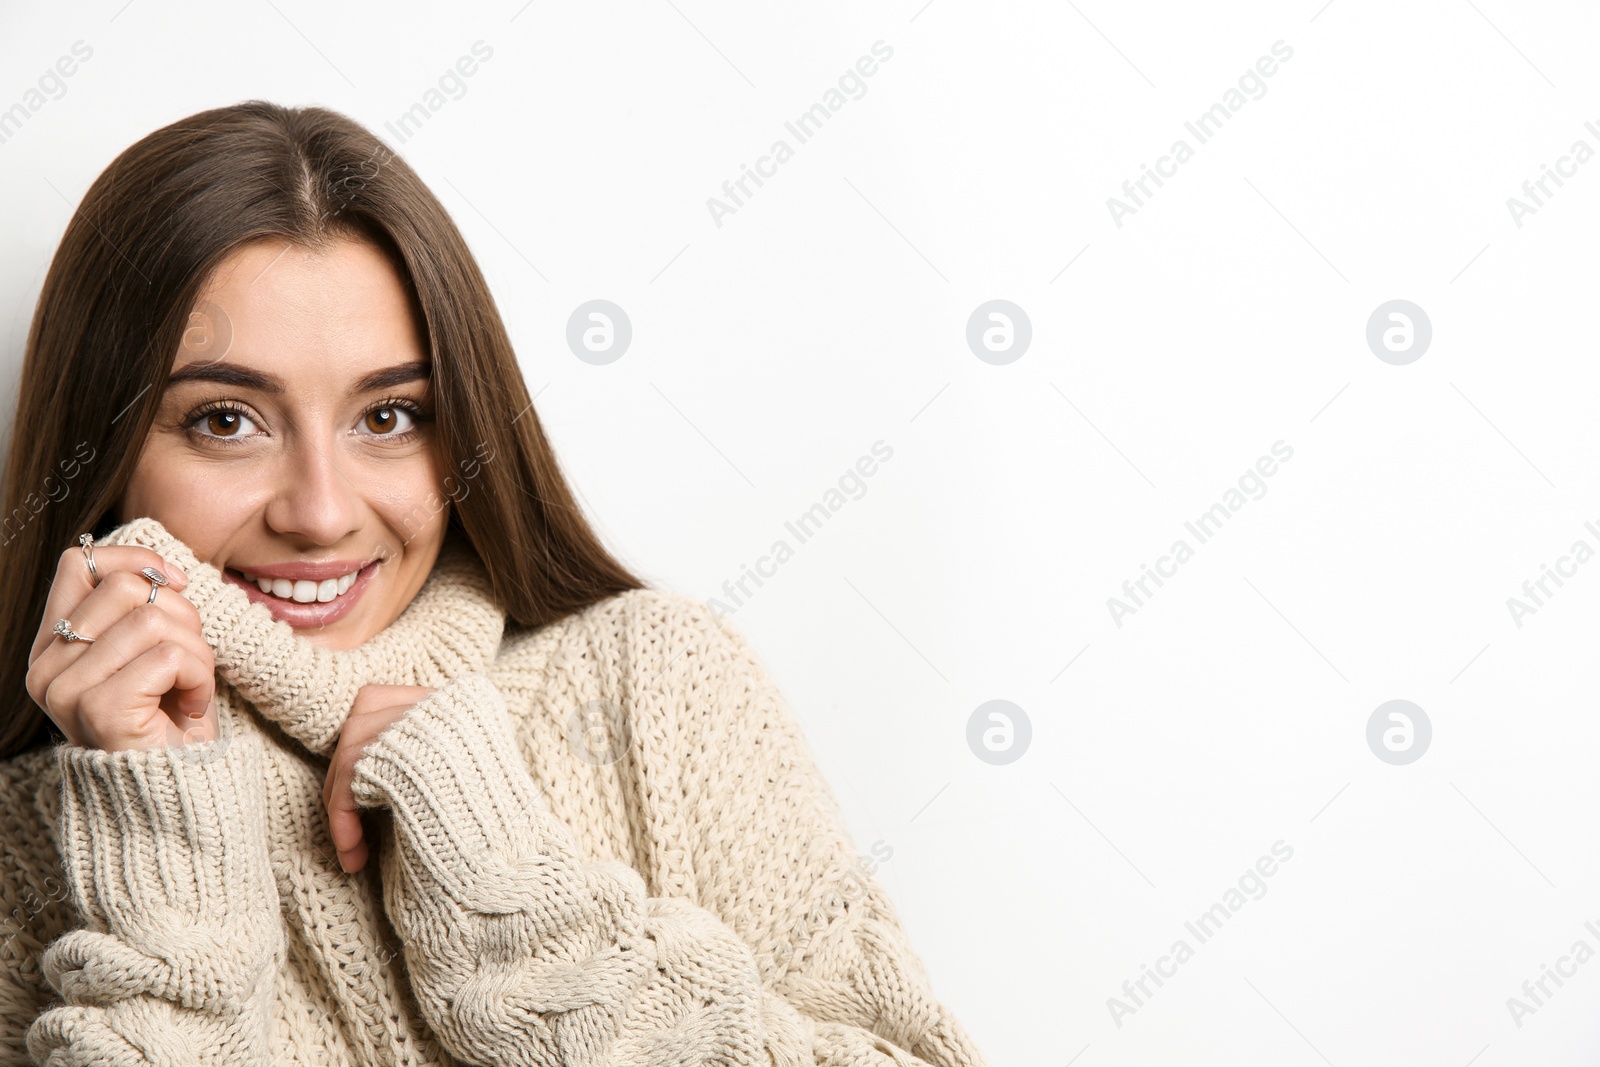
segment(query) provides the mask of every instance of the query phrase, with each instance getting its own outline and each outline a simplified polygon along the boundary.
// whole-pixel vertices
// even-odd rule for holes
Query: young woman
[[[580,514],[529,401],[506,330],[461,234],[416,174],[367,130],[333,111],[250,102],[201,113],[151,134],[122,153],[89,190],[53,259],[31,327],[7,472],[0,580],[0,824],[0,1062],[51,1064],[887,1064],[973,1067],[981,1055],[933,991],[884,891],[862,863],[794,719],[746,639],[696,599],[646,588],[603,548]]]

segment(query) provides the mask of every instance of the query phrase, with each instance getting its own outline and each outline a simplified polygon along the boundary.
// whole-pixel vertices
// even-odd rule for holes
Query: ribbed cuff
[[[86,924],[53,940],[40,959],[41,972],[69,1005],[103,1005],[145,996],[199,1011],[247,1018],[249,1031],[266,1024],[283,942],[276,886],[268,852],[262,739],[253,733],[238,733],[225,715],[223,737],[202,744],[110,751],[60,744],[53,750],[61,776],[61,811],[54,829],[74,903]],[[45,1028],[43,1041],[70,1017],[70,1009]]]
[[[108,751],[63,744],[55,748],[63,788],[58,840],[77,906],[91,928],[107,931],[135,945],[164,945],[200,920],[208,924],[236,918],[276,920],[278,907],[267,842],[262,740],[254,733],[238,732],[224,719],[225,736],[200,744]]]
[[[408,710],[370,743],[352,768],[352,793],[358,805],[387,806],[394,812],[396,829],[432,879],[442,886],[473,890],[474,905],[488,912],[498,908],[489,889],[512,872],[507,868],[527,863],[550,868],[550,873],[575,870],[578,856],[569,831],[551,816],[519,750],[503,696],[485,674],[461,673]],[[512,898],[503,902],[507,910],[518,910],[522,901]]]

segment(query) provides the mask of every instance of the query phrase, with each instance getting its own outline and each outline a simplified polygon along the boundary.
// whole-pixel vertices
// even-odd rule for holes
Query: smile
[[[356,570],[337,578],[331,578],[319,581],[258,577],[248,572],[239,572],[246,582],[255,582],[264,593],[299,603],[328,602],[349,590],[357,579],[360,571]]]
[[[349,613],[376,576],[380,561],[374,561],[360,569],[320,580],[271,578],[228,567],[223,572],[226,581],[243,590],[252,601],[266,606],[274,617],[298,628],[326,626]]]

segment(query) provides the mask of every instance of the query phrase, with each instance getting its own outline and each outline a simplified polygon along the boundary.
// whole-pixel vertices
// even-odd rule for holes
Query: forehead
[[[358,377],[378,367],[428,360],[425,339],[402,275],[379,248],[366,241],[343,240],[321,251],[275,240],[252,242],[233,252],[207,279],[174,362],[174,372],[192,364],[224,362],[251,366],[284,376],[313,378],[325,383]]]

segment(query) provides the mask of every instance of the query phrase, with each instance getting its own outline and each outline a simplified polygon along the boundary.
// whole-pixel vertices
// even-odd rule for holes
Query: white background
[[[602,536],[652,584],[709,599],[759,557],[880,438],[894,456],[732,616],[770,665],[843,803],[860,850],[892,848],[879,870],[944,1001],[997,1064],[1592,1065],[1600,1050],[1600,960],[1589,960],[1518,1024],[1506,1002],[1600,927],[1593,652],[1600,562],[1586,564],[1518,627],[1506,601],[1599,525],[1593,319],[1600,160],[1590,161],[1517,227],[1505,202],[1600,120],[1593,47],[1600,15],[1585,6],[1484,1],[1158,4],[814,3],[778,8],[687,0],[615,4],[339,5],[281,0],[217,6],[120,0],[94,5],[6,5],[0,30],[0,108],[10,108],[79,39],[94,56],[0,148],[5,237],[0,286],[5,381],[14,384],[38,287],[74,204],[115,153],[153,129],[205,108],[253,97],[338,108],[390,140],[446,204],[487,272],[546,427]],[[635,333],[621,360],[593,367],[566,348],[567,316],[594,297],[621,305]],[[1034,337],[1019,359],[997,367],[967,348],[967,317],[997,297],[1026,310]],[[1393,366],[1367,348],[1367,318],[1393,298],[1423,307],[1434,335],[1421,359]],[[1367,747],[1367,719],[1391,698],[1422,706],[1434,733],[1421,759],[1391,766]],[[1033,728],[1026,752],[1003,766],[979,760],[966,741],[972,711],[992,698],[1016,702]],[[881,39],[894,54],[807,144],[784,130]],[[1293,455],[1207,544],[1184,530],[1281,439]],[[1281,39],[1293,54],[1205,145],[1184,130]],[[1281,839],[1293,854],[1206,944],[1185,930]],[[387,130],[481,39],[494,53],[403,145]],[[1106,201],[1183,136],[1196,154],[1119,228]],[[719,228],[705,203],[782,136],[796,153]],[[1106,602],[1186,535],[1196,554],[1119,628]],[[1119,1025],[1107,1003],[1182,937],[1195,954]]]

